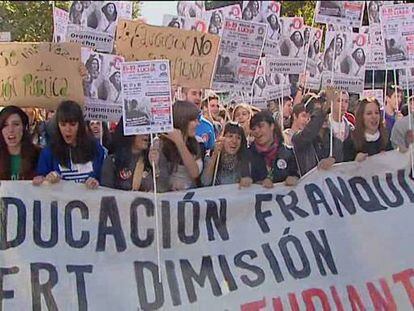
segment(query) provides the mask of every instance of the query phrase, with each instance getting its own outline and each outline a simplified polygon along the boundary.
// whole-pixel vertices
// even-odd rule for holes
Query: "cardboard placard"
[[[170,60],[172,84],[193,88],[210,88],[216,57],[218,51],[220,38],[218,36],[199,32],[179,29],[168,27],[152,26],[139,21],[132,21],[123,20],[119,21],[116,39],[116,48],[117,54],[122,55],[126,61],[148,60],[159,59],[166,59]]]
[[[80,73],[80,64],[81,54],[80,45],[73,43],[0,43],[0,106],[16,105],[22,107],[38,107],[50,109],[55,108],[62,100],[73,100],[83,105],[82,80]]]

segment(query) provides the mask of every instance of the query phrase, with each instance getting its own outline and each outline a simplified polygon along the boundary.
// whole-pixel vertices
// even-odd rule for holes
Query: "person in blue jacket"
[[[38,160],[37,170],[37,175],[33,180],[33,185],[40,185],[45,181],[52,183],[58,183],[61,179],[69,180],[85,184],[88,189],[96,189],[99,185],[101,170],[104,158],[104,150],[97,140],[87,134],[86,125],[81,107],[76,102],[70,101],[64,101],[57,107],[54,123],[56,129],[55,134],[51,139],[50,145],[43,149]]]

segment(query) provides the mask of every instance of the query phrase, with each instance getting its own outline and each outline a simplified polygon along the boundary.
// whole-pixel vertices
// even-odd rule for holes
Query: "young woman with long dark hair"
[[[247,187],[252,184],[252,180],[250,177],[249,162],[246,137],[243,129],[239,124],[232,122],[225,124],[223,135],[216,142],[216,147],[203,172],[202,179],[203,185],[208,186],[213,185],[214,172],[217,165],[218,165],[216,178],[214,185],[239,183],[239,187]]]
[[[160,178],[159,189],[161,192],[170,191],[178,191],[196,187],[199,183],[199,179],[203,166],[203,161],[199,144],[196,138],[196,129],[199,123],[200,111],[196,105],[190,102],[184,101],[176,101],[173,106],[174,128],[172,132],[166,134],[161,137],[160,158]]]
[[[0,111],[0,180],[31,180],[35,175],[35,171],[39,153],[39,149],[33,144],[29,130],[29,121],[28,117],[23,110],[15,106],[9,106]]]
[[[114,147],[114,153],[105,159],[102,169],[101,185],[115,189],[139,191],[149,191],[153,190],[153,182],[152,163],[153,161],[157,170],[159,156],[158,149],[155,148],[149,149],[150,139],[149,135],[139,135],[125,136],[123,129],[123,122],[122,117],[117,126],[113,135],[115,144]]]
[[[55,121],[56,134],[52,137],[50,146],[42,150],[37,167],[37,176],[33,180],[34,185],[41,185],[45,180],[51,183],[57,183],[61,179],[84,183],[88,188],[93,189],[97,188],[99,184],[101,169],[104,157],[104,151],[101,145],[90,135],[86,132],[86,125],[81,107],[76,102],[70,101],[63,101],[58,107],[56,111]]]

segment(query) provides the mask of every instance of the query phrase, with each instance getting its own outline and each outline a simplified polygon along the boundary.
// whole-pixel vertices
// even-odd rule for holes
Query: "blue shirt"
[[[104,158],[104,150],[100,144],[96,142],[97,154],[93,160],[85,163],[74,163],[70,160],[69,168],[59,162],[54,156],[50,147],[50,146],[44,148],[41,152],[38,162],[37,169],[36,171],[38,175],[46,176],[49,172],[56,171],[60,175],[63,180],[71,180],[77,182],[84,183],[89,177],[93,177],[99,181],[100,179],[101,170]]]
[[[204,144],[206,150],[210,150],[214,148],[215,142],[215,132],[214,127],[211,123],[211,122],[207,120],[204,116],[201,116],[199,120],[200,123],[196,129],[196,135],[201,138]]]

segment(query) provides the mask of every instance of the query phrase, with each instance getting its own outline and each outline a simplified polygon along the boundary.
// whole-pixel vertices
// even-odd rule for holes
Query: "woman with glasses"
[[[105,159],[102,169],[101,180],[101,185],[116,189],[138,191],[153,191],[153,184],[152,161],[158,170],[158,162],[159,156],[158,149],[154,147],[149,148],[150,143],[150,139],[149,135],[139,135],[125,136],[123,129],[123,121],[122,117],[115,130],[114,135],[115,146],[114,153]]]
[[[204,186],[239,183],[239,187],[247,187],[251,185],[252,181],[250,177],[248,153],[247,152],[247,143],[243,128],[239,124],[234,122],[230,122],[225,125],[223,135],[216,142],[216,147],[211,157],[207,161],[206,167],[202,176],[202,182]]]
[[[199,124],[200,112],[196,104],[186,101],[176,101],[173,107],[174,130],[161,136],[160,157],[159,161],[160,165],[160,175],[159,190],[160,192],[185,190],[196,187],[200,182],[199,178],[203,168],[203,161],[202,154],[199,143],[196,138],[196,129]]]
[[[392,148],[386,127],[384,126],[383,117],[380,110],[380,104],[375,98],[371,97],[360,101],[356,111],[356,125],[350,136],[344,143],[344,161],[357,161],[359,162],[364,160],[369,156],[377,154],[381,152],[391,150]]]

